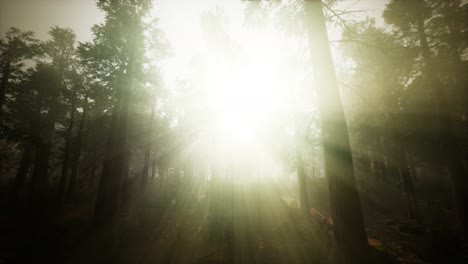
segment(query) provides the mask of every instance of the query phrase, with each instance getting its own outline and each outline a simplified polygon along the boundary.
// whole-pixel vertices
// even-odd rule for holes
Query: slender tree
[[[334,232],[338,254],[338,261],[345,261],[357,263],[362,263],[368,249],[368,245],[363,215],[358,192],[355,184],[354,169],[349,140],[348,130],[339,91],[336,80],[335,71],[328,41],[325,19],[322,10],[323,6],[321,0],[307,0],[305,5],[308,21],[308,30],[310,50],[319,100],[319,109],[323,138],[323,144],[326,174],[329,182],[332,208],[332,214],[334,222]]]
[[[68,186],[67,195],[69,199],[74,199],[76,195],[77,182],[78,176],[79,164],[83,145],[84,129],[88,112],[88,99],[89,101],[87,94],[83,99],[83,103],[81,117],[79,121],[77,134],[74,139],[73,145],[71,165],[70,182]]]
[[[147,181],[149,176],[150,164],[152,149],[153,141],[151,138],[148,143],[147,141],[146,143],[144,153],[144,160],[141,177],[141,185],[144,187]],[[144,133],[149,135],[149,134],[153,133],[154,126],[153,124],[155,117],[155,107],[152,107],[148,122],[147,133]]]

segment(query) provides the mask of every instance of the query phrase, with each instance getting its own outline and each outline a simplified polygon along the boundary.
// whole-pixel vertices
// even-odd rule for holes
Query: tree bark
[[[328,41],[325,20],[322,10],[322,3],[318,0],[307,0],[305,4],[308,21],[309,43],[314,70],[319,104],[319,109],[323,138],[323,143],[326,174],[329,182],[333,218],[334,222],[334,234],[337,250],[337,262],[362,263],[367,261],[368,245],[361,205],[358,191],[356,187],[353,163],[349,140],[349,135],[343,108],[336,80],[335,71]]]

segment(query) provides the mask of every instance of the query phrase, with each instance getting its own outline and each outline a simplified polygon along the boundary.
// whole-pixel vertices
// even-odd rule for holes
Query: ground
[[[194,191],[189,195],[182,195],[183,192],[167,192],[154,181],[154,190],[129,200],[127,208],[123,210],[118,223],[111,228],[96,230],[92,228],[92,206],[69,206],[62,224],[45,227],[33,236],[25,223],[3,215],[0,222],[1,236],[0,263],[139,263],[143,264],[150,263],[194,263],[269,263],[330,263],[333,243],[329,232],[332,224],[330,218],[313,208],[309,216],[303,216],[299,211],[293,198],[284,195],[271,185],[234,186],[232,191],[234,199],[228,199],[229,204],[223,205],[234,213],[224,215],[222,230],[220,237],[213,239],[210,233],[208,222],[209,198],[204,191]],[[437,238],[419,225],[403,219],[386,219],[382,221],[376,220],[369,224],[367,231],[375,263],[402,263],[406,264],[435,263],[467,263],[466,247],[459,247],[460,243],[454,241],[449,237]],[[437,246],[428,242],[435,240],[446,244]]]

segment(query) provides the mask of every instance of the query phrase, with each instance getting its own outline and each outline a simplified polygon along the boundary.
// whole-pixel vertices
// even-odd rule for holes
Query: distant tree
[[[351,119],[353,133],[358,143],[357,146],[368,160],[368,164],[372,177],[386,184],[394,183],[401,179],[403,190],[407,199],[409,218],[420,220],[416,200],[415,190],[413,180],[410,175],[410,167],[407,155],[416,155],[415,148],[411,148],[421,137],[415,133],[414,129],[410,129],[410,115],[407,103],[408,97],[404,90],[408,80],[414,75],[414,59],[418,56],[414,48],[404,46],[395,39],[392,34],[385,32],[376,26],[375,20],[369,19],[362,22],[348,25],[347,29],[342,33],[344,41],[340,46],[346,55],[354,60],[356,73],[352,75],[350,86],[355,87],[364,95],[366,100],[358,97],[359,103],[354,105],[352,112],[356,114]],[[373,179],[366,178],[367,182]]]
[[[76,197],[76,193],[77,183],[79,171],[79,165],[82,153],[85,129],[85,125],[87,121],[90,104],[89,99],[90,101],[90,88],[86,82],[84,77],[83,79],[84,73],[80,73],[76,76],[79,80],[74,80],[75,84],[73,96],[75,96],[78,104],[77,106],[81,108],[81,113],[76,111],[79,116],[78,127],[75,135],[69,140],[73,141],[71,143],[70,180],[67,191],[67,198],[70,200],[74,200]],[[72,111],[75,108],[71,107]]]
[[[60,95],[61,79],[57,71],[50,66],[41,63],[37,65],[28,82],[30,89],[34,90],[37,94],[35,102],[33,105],[34,109],[34,114],[32,120],[31,130],[33,134],[32,139],[34,145],[36,156],[35,154],[34,169],[31,178],[29,197],[29,211],[31,215],[40,219],[45,216],[44,213],[45,202],[49,178],[49,163],[52,152],[54,132],[55,132],[55,123],[61,110],[60,102],[57,100]]]
[[[66,105],[63,100],[66,93],[66,74],[72,64],[74,55],[74,50],[75,36],[72,30],[67,28],[53,27],[49,32],[52,38],[48,41],[44,43],[43,48],[46,59],[45,62],[41,62],[35,74],[39,80],[35,82],[31,80],[33,88],[37,91],[39,98],[36,113],[36,128],[32,130],[38,131],[36,137],[36,158],[31,182],[30,203],[30,209],[39,213],[40,218],[46,189],[49,175],[49,165],[54,143],[54,138],[56,130],[56,124],[64,114]]]
[[[63,105],[64,114],[69,117],[68,124],[65,122],[64,147],[63,151],[62,166],[59,181],[57,203],[57,215],[61,215],[63,210],[63,206],[70,162],[71,137],[75,122],[76,102],[77,101],[76,94],[77,87],[80,85],[79,80],[77,80],[77,74],[73,69],[74,65],[76,62],[76,46],[75,48],[76,37],[73,31],[68,28],[53,27],[50,32],[53,39],[45,43],[45,54],[52,60],[52,64],[57,71],[61,80],[60,95],[59,99]],[[67,105],[69,109],[67,110]]]
[[[113,220],[116,215],[120,199],[120,193],[121,185],[128,176],[131,152],[129,140],[129,134],[132,102],[137,89],[141,89],[145,83],[146,72],[144,66],[148,58],[144,55],[147,48],[158,48],[152,51],[158,54],[164,53],[164,46],[159,46],[155,43],[161,44],[161,36],[157,35],[158,31],[154,27],[155,23],[145,23],[144,18],[149,17],[149,12],[151,8],[151,1],[147,0],[129,1],[131,0],[115,1],[99,0],[96,5],[106,14],[105,23],[93,27],[94,38],[93,43],[88,43],[83,50],[95,58],[95,68],[99,70],[98,74],[102,75],[102,80],[107,80],[106,88],[110,90],[112,103],[112,113],[111,122],[97,197],[95,211],[95,223],[99,225]]]
[[[434,48],[438,46],[436,42],[440,36],[441,29],[454,28],[454,24],[466,31],[466,22],[453,23],[456,19],[451,23],[443,24],[450,21],[439,18],[448,15],[452,18],[452,14],[443,14],[448,10],[460,10],[461,17],[465,17],[460,1],[454,1],[450,3],[434,0],[425,0],[409,1],[393,0],[387,5],[383,15],[385,20],[399,29],[399,35],[405,38],[416,46],[420,53],[420,65],[422,76],[421,82],[426,88],[431,104],[422,105],[423,110],[431,114],[429,120],[436,124],[434,136],[438,146],[435,151],[439,153],[439,159],[443,160],[442,164],[448,168],[454,188],[456,206],[460,224],[466,235],[468,223],[468,202],[468,180],[462,152],[459,142],[460,138],[457,132],[457,121],[454,116],[454,110],[451,105],[452,101],[451,89],[445,85],[435,60],[436,52]],[[467,41],[461,38],[459,44],[454,44],[453,39],[449,42],[454,53],[458,53]],[[459,56],[451,56],[451,58],[459,58]]]
[[[39,40],[35,39],[33,31],[22,31],[18,28],[12,27],[5,34],[4,38],[0,39],[0,71],[1,75],[0,88],[0,114],[2,110],[9,85],[11,81],[18,78],[20,73],[25,65],[25,61],[32,58],[39,53]]]
[[[8,119],[8,124],[3,127],[3,132],[5,137],[8,141],[18,143],[22,152],[18,168],[16,173],[14,187],[12,195],[13,204],[18,207],[23,207],[16,203],[23,199],[26,189],[27,178],[31,171],[33,163],[35,149],[33,139],[34,133],[32,129],[34,125],[36,113],[35,108],[37,98],[36,97],[36,91],[31,87],[30,78],[34,71],[30,70],[22,74],[21,81],[11,85],[11,95],[14,100],[7,102],[10,117]]]

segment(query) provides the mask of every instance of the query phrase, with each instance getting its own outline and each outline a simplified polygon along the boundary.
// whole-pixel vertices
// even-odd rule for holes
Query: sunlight
[[[235,43],[214,52],[208,49],[199,65],[203,74],[197,74],[200,78],[200,92],[196,101],[205,103],[210,112],[207,116],[209,124],[199,139],[209,160],[218,166],[228,168],[234,181],[242,183],[253,183],[261,179],[276,180],[277,176],[285,172],[286,166],[278,165],[283,163],[282,157],[275,154],[275,149],[290,141],[294,136],[287,133],[286,129],[294,129],[296,116],[311,108],[310,94],[305,94],[305,87],[311,88],[305,82],[304,57],[297,42],[289,40],[271,24],[261,28],[235,27],[231,32]],[[235,168],[243,168],[241,173]]]
[[[309,113],[315,108],[311,86],[310,70],[306,67],[310,58],[306,52],[304,41],[286,34],[272,19],[267,19],[257,26],[249,25],[245,19],[242,3],[238,2],[233,9],[224,4],[217,8],[207,6],[194,14],[193,24],[187,20],[182,24],[174,22],[173,26],[182,27],[192,33],[176,35],[175,31],[170,31],[168,36],[177,44],[175,57],[168,63],[162,76],[171,83],[170,89],[174,97],[183,97],[182,116],[180,124],[186,124],[184,129],[197,131],[198,135],[190,149],[197,149],[200,160],[205,160],[212,165],[248,168],[248,172],[236,173],[236,178],[243,182],[248,182],[263,178],[273,179],[281,173],[272,169],[279,163],[285,163],[284,158],[276,152],[294,139],[295,135],[289,134],[287,130],[295,130],[298,122],[306,123],[303,119],[310,117]],[[178,101],[167,102],[167,106],[175,106]],[[187,124],[187,120],[203,120],[198,122]],[[280,169],[284,172],[286,166]]]
[[[324,263],[466,263],[468,230],[467,132],[468,92],[466,34],[468,30],[468,0],[379,0],[68,0],[0,0],[0,191],[1,218],[0,263],[162,263]]]
[[[279,42],[279,36],[268,34],[260,35],[246,33],[241,44],[247,47],[246,52],[246,58],[237,70],[233,70],[227,66],[213,63],[210,67],[210,72],[214,72],[212,100],[216,114],[215,120],[218,136],[224,141],[228,141],[233,144],[252,145],[257,141],[260,133],[274,113],[279,111],[278,106],[279,96],[275,91],[275,81],[278,77],[276,72],[279,66],[278,51],[278,46],[273,44]]]
[[[216,91],[214,100],[216,116],[216,123],[218,127],[218,131],[222,133],[223,138],[239,144],[251,144],[254,139],[261,128],[262,124],[267,120],[274,109],[274,97],[269,93],[268,89],[272,85],[265,77],[269,75],[268,69],[264,67],[254,69],[250,67],[243,72],[237,73],[236,76],[228,77],[224,74],[220,73],[216,75],[222,78]]]

